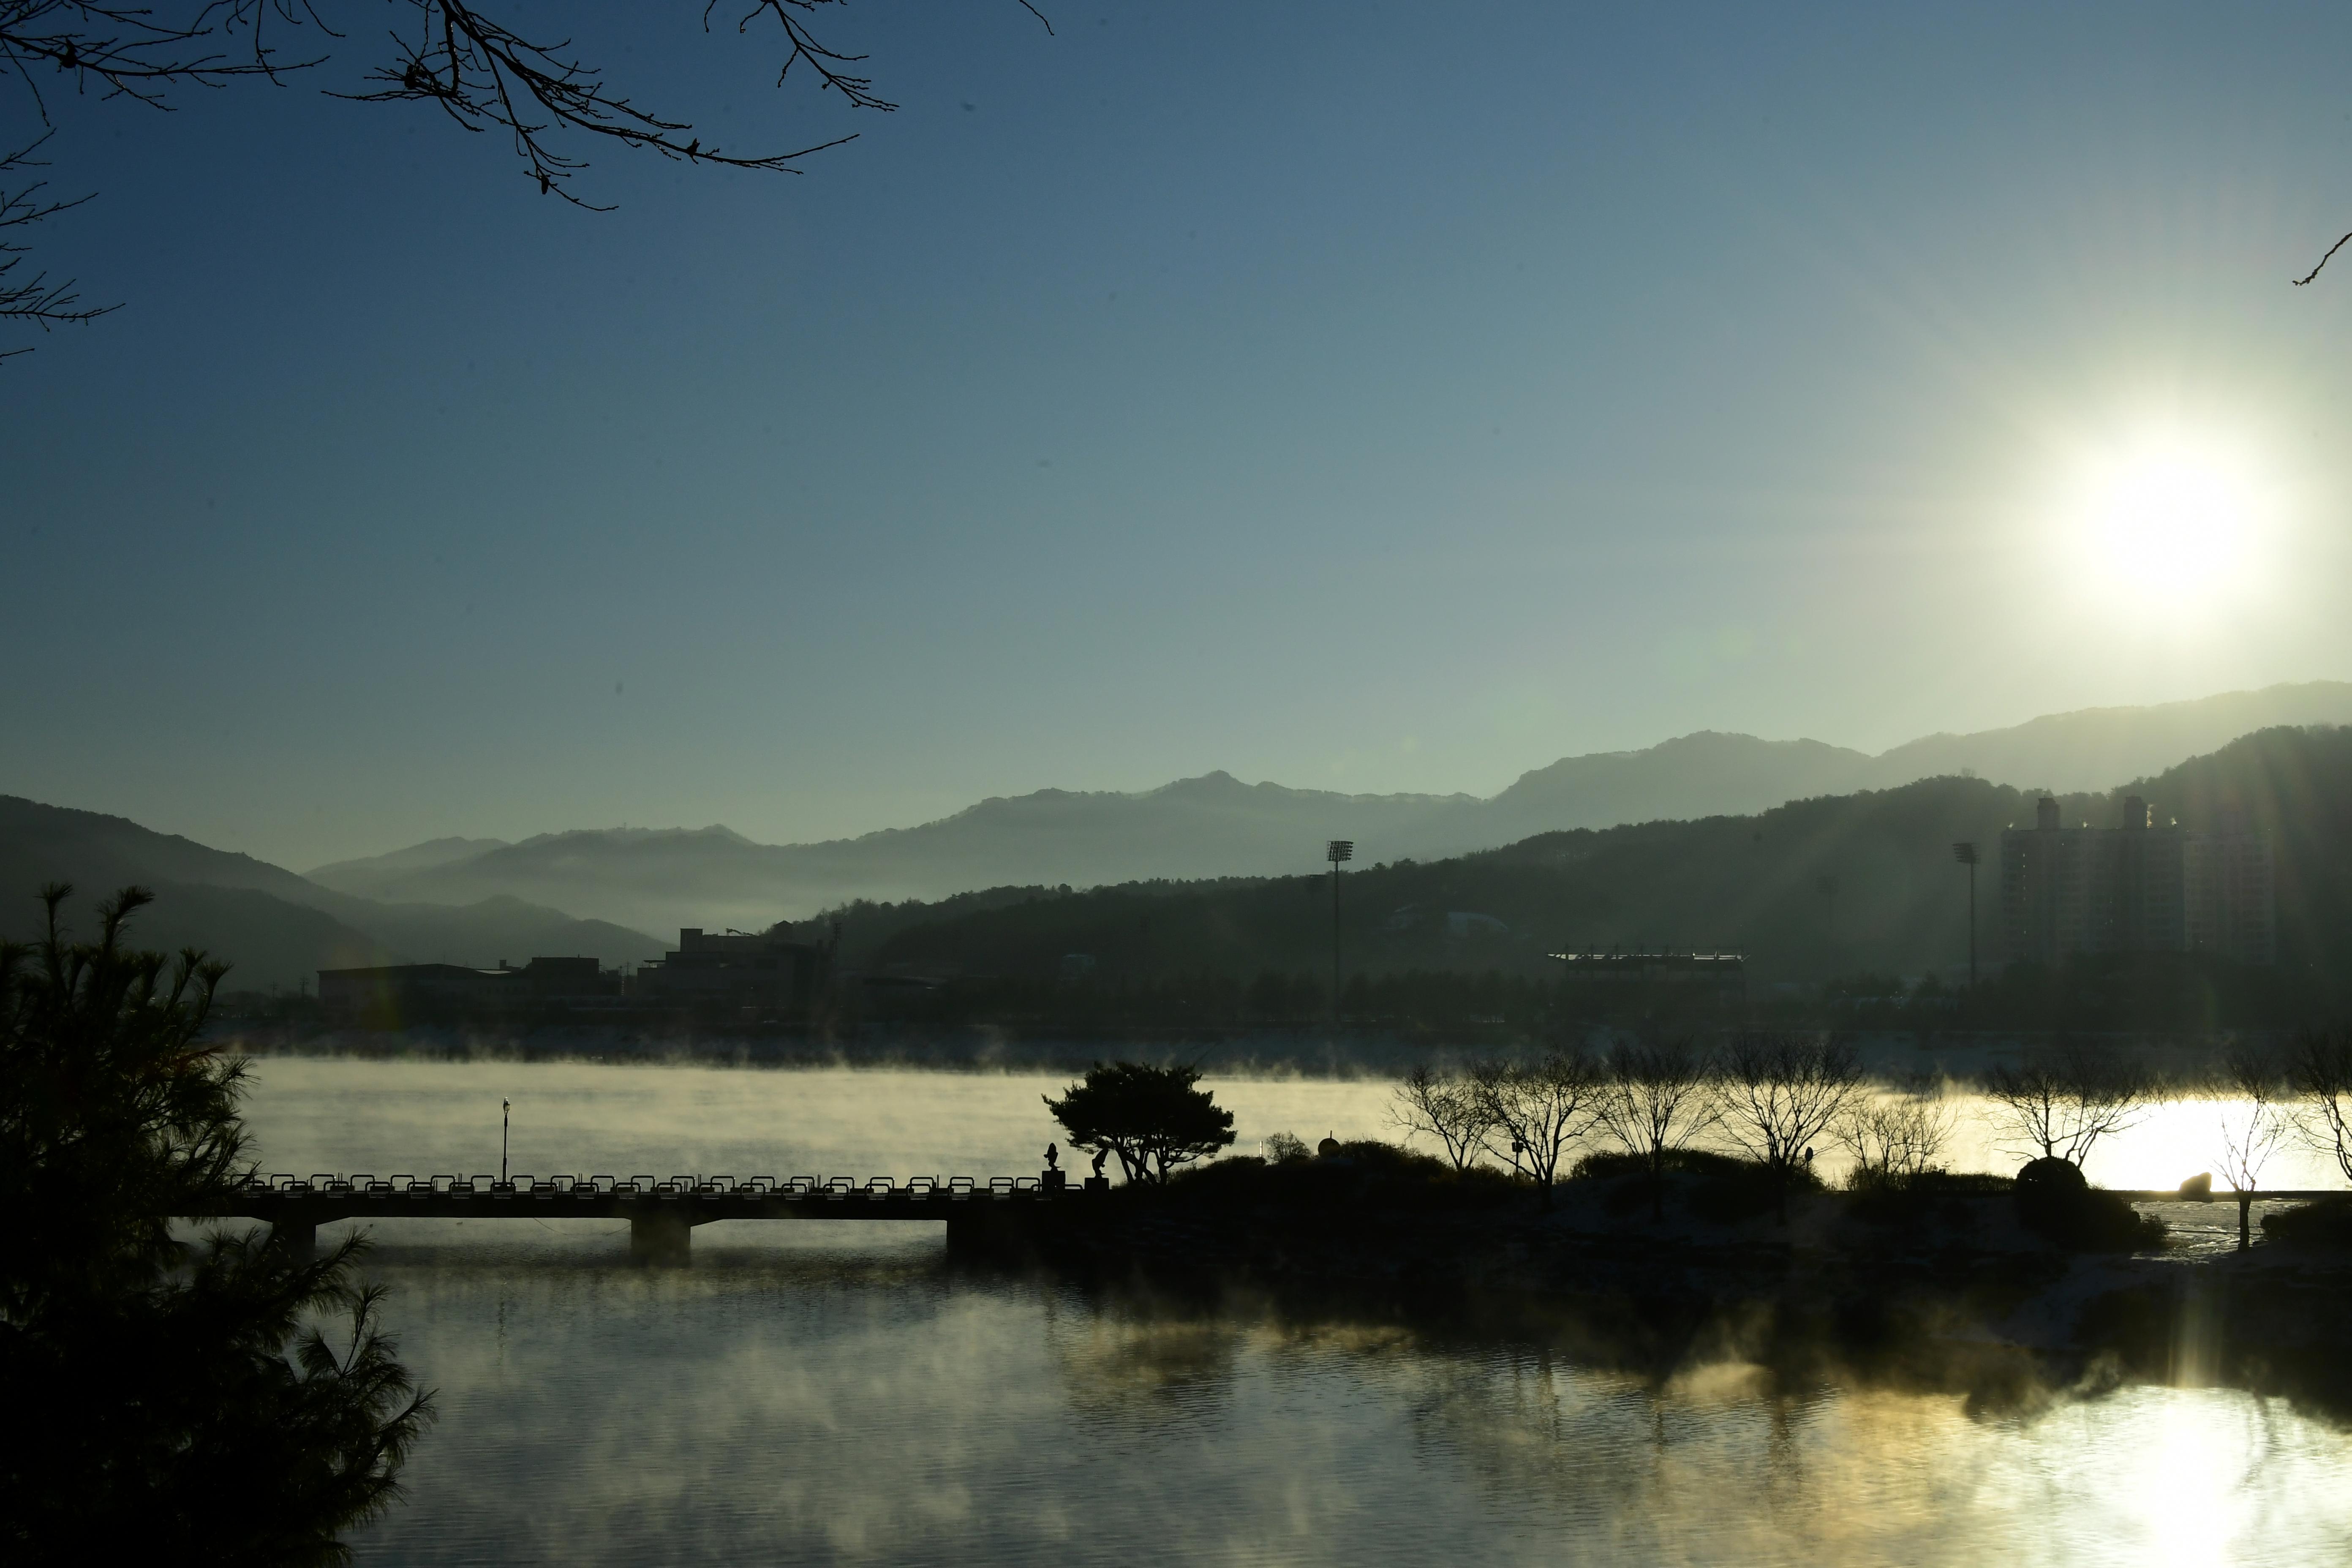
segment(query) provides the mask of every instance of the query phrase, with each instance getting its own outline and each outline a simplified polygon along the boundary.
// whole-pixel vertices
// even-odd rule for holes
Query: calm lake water
[[[728,1223],[698,1228],[689,1269],[632,1269],[621,1221],[374,1222],[371,1273],[392,1289],[389,1320],[443,1413],[406,1471],[410,1500],[354,1542],[362,1563],[787,1562],[993,1563],[1570,1562],[1691,1564],[2333,1563],[2352,1560],[2352,1434],[2272,1401],[2225,1389],[2139,1387],[2018,1417],[1971,1418],[1959,1399],[1829,1387],[1790,1397],[1737,1363],[1693,1367],[1663,1390],[1519,1347],[1436,1342],[1392,1327],[1168,1313],[1093,1300],[1054,1282],[987,1279],[946,1268],[935,1226]],[[539,1173],[1033,1173],[1053,1128],[1037,1099],[1065,1077],[269,1058],[259,1061],[249,1118],[264,1171],[415,1173],[496,1170],[500,1098],[514,1100],[513,1168]],[[1378,1082],[1219,1080],[1246,1151],[1275,1131],[1391,1136]],[[2173,1106],[2120,1142],[2093,1172],[2112,1185],[2168,1184],[2211,1163],[2199,1146],[2216,1108]],[[2339,1184],[2283,1157],[2278,1184]]]

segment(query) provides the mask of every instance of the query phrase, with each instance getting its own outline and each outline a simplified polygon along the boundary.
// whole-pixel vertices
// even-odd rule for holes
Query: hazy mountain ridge
[[[2312,681],[2144,707],[2095,708],[2042,716],[2006,729],[1959,735],[1938,733],[1896,746],[1874,760],[1873,787],[1885,787],[1920,778],[1966,771],[2018,787],[2074,792],[2105,790],[2116,780],[2154,777],[2190,757],[2214,752],[2242,735],[2280,726],[2352,723],[2352,682]]]
[[[1594,753],[1568,758],[1527,773],[1489,801],[1480,802],[1476,818],[1484,842],[1465,847],[1487,847],[1544,831],[1754,812],[1811,795],[1848,792],[1871,773],[1874,759],[1863,752],[1812,741],[1770,742],[1742,734],[1702,731],[1635,752]]]
[[[79,931],[92,931],[94,901],[129,884],[149,885],[160,894],[157,904],[140,917],[136,939],[144,947],[199,946],[236,963],[232,986],[293,986],[320,968],[396,962],[437,962],[485,966],[505,957],[520,963],[537,953],[592,954],[611,964],[658,955],[656,940],[608,922],[582,920],[503,894],[455,905],[429,902],[385,903],[330,889],[267,862],[153,831],[123,818],[0,795],[0,936],[20,941],[34,934],[40,913],[33,891],[51,880],[75,884],[71,920]]]
[[[317,881],[341,874],[362,876],[426,869],[467,859],[494,849],[507,847],[507,841],[492,838],[470,838],[447,836],[380,856],[362,858],[320,867],[303,874],[306,879]]]
[[[1471,796],[1354,795],[1243,783],[1219,772],[1138,794],[1053,791],[988,799],[940,821],[815,845],[760,847],[723,828],[631,832],[620,839],[591,830],[548,835],[416,873],[321,868],[332,886],[414,901],[467,901],[502,892],[639,925],[754,928],[856,899],[938,898],[966,889],[1042,879],[1089,882],[1139,877],[1245,875],[1318,863],[1325,837],[1351,836],[1433,853],[1475,830],[1450,825],[1479,803]]]
[[[1572,756],[1528,773],[1495,796],[1347,794],[1242,782],[1221,770],[1139,793],[1048,791],[989,799],[932,823],[814,844],[763,847],[722,827],[560,832],[412,870],[387,865],[395,856],[319,868],[329,886],[382,900],[463,904],[503,894],[640,928],[761,926],[856,900],[934,900],[968,889],[1273,875],[1316,868],[1326,838],[1353,837],[1364,863],[1456,855],[1515,842],[1538,833],[1759,812],[1791,800],[1891,787],[1924,777],[1968,773],[2017,788],[2092,789],[2157,772],[2251,731],[2280,724],[2352,721],[2352,682],[2308,682],[2143,708],[2095,709],[2042,717],[2009,729],[1924,737],[1875,756],[1811,740],[1779,742],[1706,731],[1640,750]]]

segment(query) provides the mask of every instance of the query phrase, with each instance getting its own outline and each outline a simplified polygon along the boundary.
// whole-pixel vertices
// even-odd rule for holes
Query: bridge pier
[[[316,1252],[316,1225],[312,1222],[282,1216],[272,1224],[268,1244],[280,1248],[298,1258],[307,1258]]]
[[[630,1217],[630,1242],[632,1260],[650,1264],[684,1264],[690,1261],[692,1223],[685,1215],[667,1211],[634,1213]]]

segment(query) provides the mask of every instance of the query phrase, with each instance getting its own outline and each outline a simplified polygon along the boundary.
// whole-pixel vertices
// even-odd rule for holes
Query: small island
[[[2089,1185],[2078,1164],[2122,1089],[2079,1062],[2063,1093],[2046,1082],[2045,1149],[2015,1176],[1942,1169],[1929,1107],[1866,1084],[1833,1040],[1758,1036],[1708,1059],[1682,1047],[1633,1047],[1600,1058],[1561,1056],[1447,1081],[1422,1074],[1399,1087],[1400,1121],[1438,1136],[1449,1158],[1381,1141],[1268,1139],[1264,1154],[1229,1154],[1231,1121],[1186,1068],[1098,1067],[1053,1105],[1074,1145],[1118,1155],[1128,1181],[1011,1211],[965,1236],[959,1252],[999,1266],[1046,1266],[1099,1289],[1136,1290],[1198,1310],[1250,1297],[1281,1313],[1404,1321],[1440,1332],[1540,1339],[1593,1363],[1663,1378],[1701,1361],[1740,1359],[1801,1384],[1838,1378],[1957,1393],[1993,1409],[2136,1381],[2232,1384],[2352,1411],[2335,1342],[2352,1300],[2352,1194],[2275,1208],[2231,1250],[2200,1253],[2178,1245],[2155,1210],[2198,1195],[2116,1194]],[[1814,1174],[1816,1149],[1837,1138],[1853,1160],[1834,1185]]]

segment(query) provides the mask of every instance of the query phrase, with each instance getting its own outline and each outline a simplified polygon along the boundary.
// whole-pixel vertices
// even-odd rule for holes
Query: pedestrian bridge
[[[316,1174],[254,1176],[240,1184],[218,1217],[250,1218],[270,1225],[274,1241],[306,1251],[315,1247],[317,1226],[352,1218],[406,1217],[478,1219],[625,1218],[630,1222],[632,1257],[649,1261],[684,1261],[694,1226],[737,1219],[945,1222],[951,1246],[974,1235],[1035,1218],[1053,1206],[1108,1187],[1099,1177],[1079,1189],[1064,1187],[1057,1171],[1035,1177],[893,1177],[548,1176]]]

